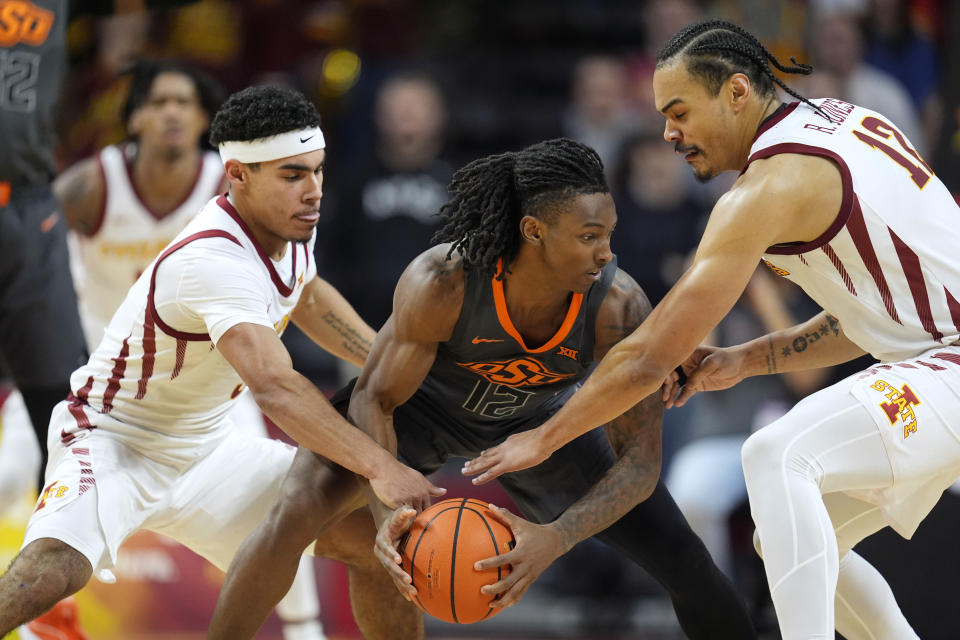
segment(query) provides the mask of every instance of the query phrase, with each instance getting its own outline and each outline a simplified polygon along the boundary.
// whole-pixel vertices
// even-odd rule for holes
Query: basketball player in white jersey
[[[89,362],[72,374],[70,397],[56,407],[50,426],[47,484],[28,525],[23,548],[0,582],[0,637],[82,587],[93,574],[109,582],[119,546],[133,532],[146,528],[174,538],[225,570],[238,545],[267,514],[293,458],[294,449],[280,442],[239,433],[227,416],[237,397],[247,385],[265,413],[301,445],[370,480],[373,490],[389,504],[427,506],[432,496],[444,493],[340,417],[311,382],[295,371],[279,337],[291,319],[328,352],[361,365],[374,335],[337,291],[317,277],[312,254],[321,193],[324,141],[315,107],[297,92],[269,87],[253,87],[231,96],[213,120],[211,140],[218,145],[230,186],[229,194],[212,199],[137,280],[112,319]],[[380,606],[408,607],[371,556],[350,568],[352,581],[384,586]]]
[[[666,118],[665,136],[704,181],[725,170],[741,171],[735,185],[716,203],[692,265],[633,335],[610,350],[594,373],[562,410],[537,429],[510,438],[465,466],[477,483],[537,463],[566,442],[658,390],[664,380],[667,404],[682,404],[697,391],[726,388],[749,376],[829,366],[869,352],[882,363],[808,397],[783,417],[753,435],[743,447],[743,463],[753,517],[782,636],[788,640],[833,638],[835,627],[846,639],[902,640],[916,637],[882,576],[851,548],[861,539],[888,525],[908,539],[945,489],[960,475],[960,258],[960,211],[950,194],[898,128],[881,114],[834,99],[806,100],[775,78],[769,65],[788,73],[810,73],[808,65],[783,66],[751,35],[735,25],[718,21],[688,26],[660,51],[653,82],[656,107]],[[803,324],[724,350],[697,346],[736,302],[761,258],[778,274],[799,284],[825,311]],[[780,104],[774,82],[800,101]],[[680,364],[688,380],[674,399],[681,377],[671,372]]]
[[[130,139],[124,144],[107,146],[94,156],[77,163],[56,179],[54,186],[71,230],[68,236],[72,272],[87,349],[92,352],[99,345],[107,325],[129,289],[150,263],[201,209],[211,197],[226,190],[223,163],[217,153],[200,149],[199,142],[222,98],[219,88],[207,77],[178,62],[141,59],[128,70],[130,86],[122,114]],[[0,461],[8,463],[1,473],[0,495],[21,496],[39,460],[19,444],[31,433],[21,397],[15,391],[3,406],[4,439],[0,442]],[[285,640],[323,640],[312,559],[304,557],[290,592],[278,606]],[[243,393],[230,414],[235,427],[266,436],[265,423],[250,393]]]

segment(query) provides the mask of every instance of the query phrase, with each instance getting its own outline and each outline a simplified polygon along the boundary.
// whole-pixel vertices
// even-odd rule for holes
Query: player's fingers
[[[495,466],[481,474],[471,480],[472,484],[477,486],[485,484],[499,477],[503,472],[499,469],[499,465],[495,465]]]
[[[476,475],[487,470],[497,462],[498,457],[495,450],[484,450],[478,457],[467,461],[462,468],[461,473],[464,475]]]
[[[698,389],[693,385],[689,383],[683,387],[675,400],[674,399],[673,405],[677,407],[681,407],[692,397],[697,393]]]
[[[510,529],[514,533],[515,537],[517,532],[514,525],[517,520],[517,516],[508,510],[497,506],[491,503],[487,505],[492,517],[499,522]]]
[[[402,506],[391,514],[386,531],[388,538],[395,544],[409,529],[414,521],[417,514],[417,510],[409,506]]]
[[[507,576],[501,580],[492,584],[481,587],[481,593],[490,596],[494,596],[507,590],[517,582],[521,578],[518,572],[512,572]]]
[[[397,550],[397,546],[394,541],[387,538],[379,534],[376,538],[374,548],[375,554],[382,562],[391,563],[398,566],[403,560]]]
[[[506,608],[514,605],[521,599],[533,582],[525,578],[521,578],[509,589],[500,595],[491,605],[497,607]]]
[[[507,553],[483,559],[475,562],[474,567],[477,571],[482,571],[512,564],[512,557],[513,551]]]

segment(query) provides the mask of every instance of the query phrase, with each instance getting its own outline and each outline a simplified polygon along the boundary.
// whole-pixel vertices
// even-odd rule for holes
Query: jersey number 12
[[[909,172],[914,183],[921,189],[927,184],[933,174],[933,170],[929,166],[910,145],[903,135],[890,124],[872,116],[868,116],[861,121],[861,126],[881,139],[858,130],[853,130],[852,133],[860,140],[871,147],[881,151]],[[884,140],[888,140],[893,136],[900,148],[911,156],[908,157],[895,148],[885,143]]]

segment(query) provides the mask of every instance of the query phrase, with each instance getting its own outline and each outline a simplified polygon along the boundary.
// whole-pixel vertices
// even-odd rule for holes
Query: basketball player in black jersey
[[[599,157],[591,149],[570,140],[558,139],[475,161],[456,173],[449,187],[453,199],[440,210],[447,220],[435,239],[443,243],[424,252],[407,267],[396,288],[393,313],[377,337],[361,377],[333,400],[343,408],[350,392],[348,418],[414,468],[429,474],[451,457],[469,458],[513,433],[533,428],[557,411],[578,387],[591,365],[642,322],[652,307],[635,281],[617,268],[609,243],[617,218]],[[529,521],[500,510],[518,542],[511,552],[483,563],[513,565],[509,577],[483,590],[502,594],[496,606],[511,606],[550,563],[582,540],[594,535],[646,569],[669,592],[682,628],[690,638],[743,640],[756,637],[742,601],[715,565],[660,482],[662,400],[655,393],[607,425],[576,439],[537,467],[498,479]],[[229,570],[208,638],[251,638],[291,582],[300,552],[317,536],[316,553],[340,560],[369,554],[376,534],[367,510],[358,511],[334,525],[337,516],[358,506],[360,483],[307,450],[300,450],[271,516],[244,544]],[[379,528],[374,552],[402,593],[410,599],[416,592],[400,566],[396,546],[416,514],[406,506],[392,512],[371,496],[370,505]],[[358,618],[377,614],[383,637],[364,631],[366,638],[421,638],[423,621],[414,610],[385,612],[363,602],[373,594],[351,592]]]

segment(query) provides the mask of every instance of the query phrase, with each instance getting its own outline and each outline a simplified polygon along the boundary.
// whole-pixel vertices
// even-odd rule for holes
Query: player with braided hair
[[[958,206],[901,130],[881,114],[833,98],[784,103],[762,88],[772,77],[767,62],[787,72],[810,72],[804,64],[785,69],[750,35],[731,23],[711,22],[685,28],[662,50],[653,79],[656,106],[666,119],[664,135],[703,180],[730,169],[741,173],[731,189],[716,203],[691,266],[637,331],[612,348],[580,391],[542,427],[514,436],[466,465],[479,483],[537,464],[567,442],[657,392],[667,378],[662,395],[668,406],[682,404],[696,392],[728,388],[746,377],[836,365],[869,352],[882,363],[812,395],[780,419],[751,436],[741,450],[749,500],[783,639],[833,638],[834,628],[849,639],[916,639],[883,577],[852,549],[857,542],[887,525],[908,539],[944,491],[960,474],[960,448],[955,424],[960,405],[960,285]],[[779,275],[797,283],[825,310],[805,323],[724,350],[697,346],[735,304],[761,259]],[[689,378],[682,388],[671,372],[680,363]]]
[[[436,471],[447,459],[471,457],[506,436],[538,425],[570,398],[594,362],[639,325],[651,307],[637,283],[617,268],[609,243],[617,218],[599,157],[590,147],[562,138],[475,161],[456,173],[450,185],[451,201],[441,209],[447,221],[435,237],[439,243],[412,261],[396,285],[393,313],[379,333],[361,376],[332,400],[356,425],[396,451],[403,462],[424,473]],[[500,480],[528,521],[498,508],[499,515],[512,528],[517,544],[510,553],[482,561],[483,568],[513,565],[508,578],[482,589],[489,595],[502,594],[495,607],[514,605],[543,570],[578,542],[594,535],[648,571],[669,592],[682,628],[690,638],[740,640],[756,637],[741,599],[715,565],[660,481],[662,400],[655,395],[566,446],[538,467]],[[251,638],[289,582],[291,562],[330,520],[330,514],[354,507],[361,488],[319,457],[301,450],[285,482],[281,498],[270,517],[244,545],[228,573],[209,636],[211,640]],[[368,501],[380,530],[376,536],[369,510],[358,511],[324,532],[316,544],[315,553],[341,559],[374,551],[403,595],[414,596],[409,577],[400,567],[397,545],[417,512],[408,507],[391,511],[374,498]],[[286,573],[288,577],[271,592],[264,590],[262,575]],[[408,640],[420,636],[416,629],[394,627],[390,639]],[[351,590],[354,603],[370,596]]]

